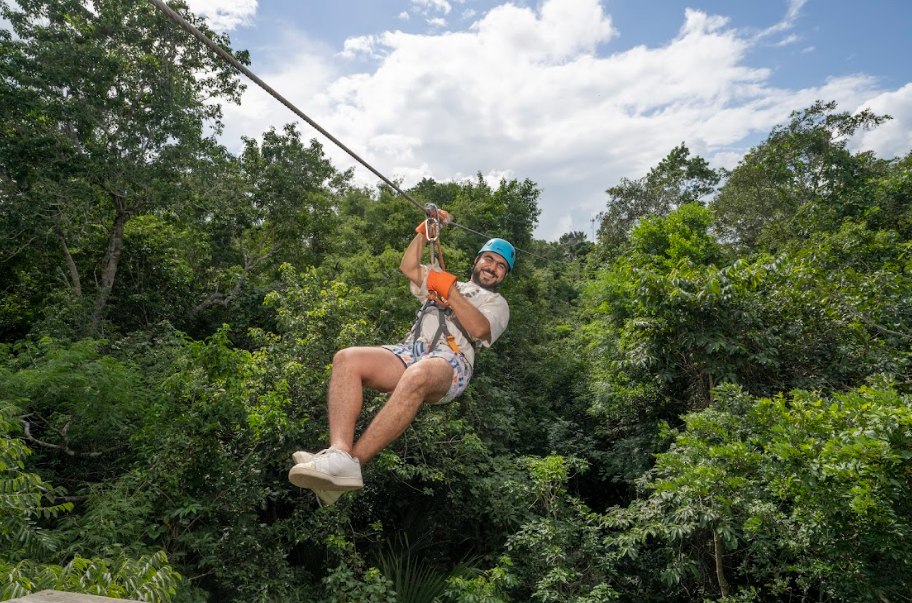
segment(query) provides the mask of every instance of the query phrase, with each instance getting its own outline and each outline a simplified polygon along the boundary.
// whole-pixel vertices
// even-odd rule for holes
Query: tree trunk
[[[75,262],[69,250],[63,231],[59,228],[57,233],[66,264],[74,294],[78,298],[82,297],[81,279]]]
[[[713,536],[715,565],[716,573],[719,584],[721,594],[724,598],[730,595],[730,587],[724,574],[723,559],[724,550],[721,538],[716,530],[713,530]]]
[[[123,195],[112,193],[111,196],[115,210],[114,221],[110,231],[107,249],[101,266],[101,277],[91,319],[91,334],[100,335],[100,327],[106,305],[112,291],[122,251],[125,225],[130,216],[125,206]]]

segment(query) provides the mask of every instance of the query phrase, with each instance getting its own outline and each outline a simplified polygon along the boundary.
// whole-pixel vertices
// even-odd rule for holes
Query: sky
[[[596,216],[606,208],[606,190],[626,178],[639,179],[680,143],[715,167],[733,168],[751,147],[763,141],[774,127],[817,100],[836,101],[841,112],[866,108],[894,119],[850,141],[852,150],[871,150],[886,159],[912,152],[912,2],[905,0],[651,0],[381,0],[187,0],[191,10],[207,19],[213,28],[230,36],[233,49],[249,50],[252,72],[390,179],[407,188],[427,177],[443,183],[483,177],[494,187],[502,178],[534,181],[541,190],[537,239],[554,240],[573,230],[593,236]],[[357,184],[375,186],[379,179],[250,81],[240,106],[225,105],[222,144],[238,153],[242,136],[260,138],[265,131],[296,121],[305,139],[316,138],[339,170],[354,166]]]

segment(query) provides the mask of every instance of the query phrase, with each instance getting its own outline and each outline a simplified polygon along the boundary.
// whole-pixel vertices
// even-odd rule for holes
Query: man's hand
[[[436,218],[441,225],[447,224],[451,222],[452,218],[449,213],[444,210],[437,209],[433,211],[436,213]],[[427,226],[429,219],[435,216],[428,215],[428,219],[421,222],[414,230],[418,233],[428,237]],[[430,238],[434,238],[437,233],[431,233]]]
[[[449,298],[450,291],[458,280],[455,275],[444,271],[432,270],[428,272],[427,281],[427,288],[429,292],[434,292],[445,299]]]

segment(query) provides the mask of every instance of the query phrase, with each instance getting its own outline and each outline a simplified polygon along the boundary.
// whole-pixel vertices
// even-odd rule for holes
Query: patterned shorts
[[[457,354],[446,345],[440,346],[428,351],[425,342],[420,340],[412,344],[411,342],[392,345],[383,345],[382,347],[390,351],[398,357],[407,368],[424,358],[441,358],[447,360],[453,368],[453,374],[451,386],[445,395],[439,400],[430,404],[442,404],[450,402],[465,390],[473,373],[473,369],[463,354]]]

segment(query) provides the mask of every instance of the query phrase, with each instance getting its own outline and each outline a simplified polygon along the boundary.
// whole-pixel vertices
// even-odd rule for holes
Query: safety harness
[[[411,343],[413,354],[418,356],[417,343],[421,334],[421,328],[427,316],[432,313],[436,313],[438,320],[438,328],[428,345],[428,350],[433,350],[443,337],[452,351],[457,354],[463,354],[447,324],[448,319],[452,322],[468,341],[472,342],[470,335],[460,323],[446,300],[442,298],[434,292],[430,292],[427,300],[418,311],[409,342],[408,337],[404,343]],[[439,239],[440,225],[438,210],[434,204],[428,204],[425,208],[427,216],[425,224],[425,236],[430,252],[430,269],[445,269],[442,250]]]
[[[415,356],[419,355],[416,345],[420,335],[422,325],[429,314],[436,313],[438,320],[438,327],[434,335],[428,343],[428,350],[434,350],[441,338],[445,338],[448,345],[455,354],[462,354],[454,336],[447,325],[447,319],[451,320],[467,340],[471,342],[472,340],[468,333],[459,322],[451,308],[441,305],[433,299],[428,299],[418,311],[414,325],[411,332],[411,343]]]

